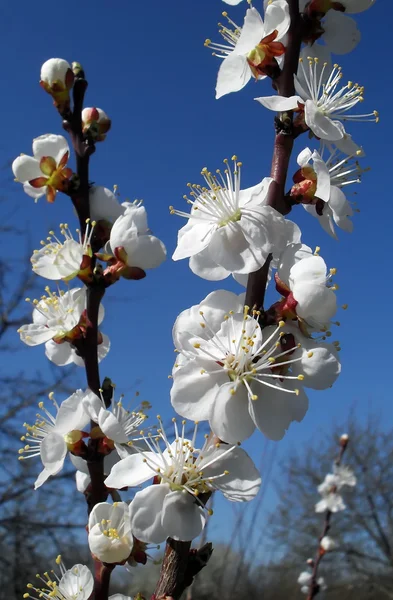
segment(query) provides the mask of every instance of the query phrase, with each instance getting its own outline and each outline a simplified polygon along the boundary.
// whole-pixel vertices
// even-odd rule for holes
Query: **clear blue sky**
[[[169,214],[168,205],[182,206],[186,182],[200,182],[201,167],[220,168],[222,159],[236,153],[243,162],[244,183],[251,186],[269,174],[273,135],[273,115],[251,99],[272,93],[268,82],[250,83],[244,91],[214,100],[215,79],[219,63],[202,44],[207,37],[218,40],[217,23],[226,8],[241,25],[246,2],[232,9],[219,0],[151,0],[147,2],[90,0],[51,4],[43,11],[27,0],[1,4],[2,106],[1,166],[21,152],[30,154],[32,138],[45,133],[62,133],[60,119],[38,83],[41,63],[53,56],[82,62],[88,79],[87,105],[101,107],[113,118],[113,127],[105,143],[99,145],[92,161],[91,179],[102,186],[118,185],[124,199],[144,198],[151,228],[167,245],[169,258],[175,248],[177,231],[185,221]],[[361,414],[371,409],[381,413],[390,427],[393,414],[390,384],[390,300],[393,290],[390,268],[392,213],[388,178],[392,168],[391,137],[391,99],[393,91],[390,62],[393,4],[379,0],[372,9],[356,17],[364,39],[352,54],[335,59],[344,67],[344,77],[365,85],[364,111],[380,110],[381,123],[355,123],[347,128],[358,142],[364,145],[371,172],[365,174],[363,185],[355,187],[360,214],[356,215],[353,235],[340,232],[340,242],[333,241],[300,206],[291,216],[302,227],[304,243],[321,246],[327,265],[338,267],[339,303],[348,303],[350,309],[340,315],[343,373],[332,390],[310,394],[310,409],[302,424],[295,424],[274,452],[284,457],[292,445],[300,445],[319,429],[327,430],[331,422],[344,419],[353,403]],[[107,315],[102,328],[111,338],[112,348],[100,371],[116,381],[119,392],[127,392],[138,379],[141,395],[154,404],[153,414],[170,415],[168,375],[174,358],[170,329],[179,312],[204,298],[214,287],[242,291],[230,279],[216,285],[193,276],[186,261],[174,263],[170,259],[141,282],[121,282],[108,292]],[[50,228],[63,221],[76,225],[68,199],[60,196],[52,207],[41,199],[36,206],[18,184],[8,184],[7,201],[21,225],[28,224],[34,248]],[[33,369],[46,367],[43,347],[32,349],[22,348],[18,357]],[[258,462],[265,442],[259,434],[244,445]],[[217,536],[231,511],[222,505],[216,520]],[[270,488],[266,496],[266,508],[274,508],[275,495]],[[298,141],[299,152],[307,143],[307,135]],[[116,295],[117,303],[109,301]]]

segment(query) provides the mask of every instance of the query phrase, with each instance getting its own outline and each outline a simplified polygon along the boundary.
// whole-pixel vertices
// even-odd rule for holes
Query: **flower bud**
[[[314,566],[314,560],[312,558],[308,558],[306,562],[306,564],[312,567]]]
[[[88,107],[82,110],[82,122],[83,132],[85,133],[89,132],[94,141],[102,141],[106,138],[106,134],[109,130],[111,126],[111,121],[105,112],[101,109],[94,107]]]
[[[332,538],[328,536],[325,536],[321,539],[320,544],[320,549],[324,552],[330,552],[336,549],[337,547],[337,542]]]
[[[43,89],[53,97],[55,106],[62,113],[69,109],[70,101],[69,91],[72,87],[74,82],[74,74],[69,63],[63,59],[53,58],[48,60],[42,65],[41,69],[40,84]]]
[[[342,434],[340,438],[340,445],[344,448],[346,447],[349,441],[349,435],[347,434]]]

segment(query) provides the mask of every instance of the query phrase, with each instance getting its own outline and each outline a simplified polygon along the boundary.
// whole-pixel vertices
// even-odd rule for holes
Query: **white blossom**
[[[88,527],[88,541],[90,550],[94,556],[104,563],[120,563],[128,559],[132,551],[133,545],[133,539],[131,531],[130,516],[130,508],[128,504],[124,502],[115,502],[113,505],[107,502],[103,502],[95,505],[89,516]]]
[[[71,339],[79,334],[73,330],[79,325],[82,314],[86,307],[86,288],[73,288],[65,293],[61,291],[59,294],[50,291],[50,287],[46,287],[47,296],[42,296],[40,300],[33,300],[34,309],[32,315],[33,323],[21,326],[18,330],[22,341],[29,346],[35,346],[53,340],[59,344],[66,338]],[[103,310],[101,306],[100,314],[101,322],[103,317]]]
[[[271,439],[281,439],[292,420],[302,421],[308,407],[308,401],[302,385],[304,374],[277,374],[274,367],[278,360],[281,368],[303,360],[302,355],[294,359],[288,355],[293,352],[279,349],[284,321],[276,327],[261,330],[257,319],[258,313],[254,312],[252,317],[238,297],[230,292],[221,290],[210,293],[200,304],[182,312],[177,319],[173,331],[174,343],[179,353],[173,371],[173,385],[171,391],[171,401],[174,408],[180,415],[193,420],[208,420],[213,431],[219,438],[229,443],[236,443],[249,437],[257,427]]]
[[[34,272],[39,275],[50,280],[61,280],[68,281],[77,276],[82,270],[90,265],[89,257],[92,258],[91,243],[91,238],[94,230],[95,222],[88,221],[86,231],[83,241],[79,230],[77,232],[79,239],[75,240],[67,224],[60,224],[60,232],[64,239],[63,241],[57,237],[54,231],[50,231],[46,240],[41,241],[42,248],[39,250],[35,250],[31,258],[32,267]],[[86,266],[82,264],[84,257],[87,257]]]
[[[327,330],[337,309],[337,302],[335,292],[336,286],[331,284],[331,280],[336,272],[334,268],[327,271],[326,262],[318,255],[305,256],[299,260],[296,259],[295,245],[290,245],[282,255],[276,278],[277,289],[286,297],[282,313],[289,318],[299,317],[307,325],[318,330]]]
[[[333,469],[333,474],[327,474],[324,481],[318,486],[318,491],[323,498],[316,504],[315,508],[316,512],[322,512],[329,511],[334,513],[344,510],[346,507],[340,492],[344,486],[354,487],[356,484],[356,478],[352,470],[345,465],[338,465],[334,464]]]
[[[253,76],[257,81],[266,77],[283,62],[285,51],[286,36],[290,23],[288,4],[285,0],[275,0],[275,2],[268,3],[265,10],[265,22],[255,8],[249,8],[246,13],[243,27],[239,27],[226,13],[222,13],[228,19],[228,26],[220,24],[219,32],[223,38],[224,43],[212,43],[211,40],[206,40],[205,45],[213,50],[213,55],[223,59],[218,75],[216,90],[216,99],[228,93],[241,90]]]
[[[275,209],[265,205],[267,194],[272,178],[265,178],[255,186],[244,190],[240,188],[241,164],[234,155],[234,173],[230,168],[227,160],[224,161],[226,168],[223,176],[219,170],[216,175],[205,169],[201,172],[208,187],[189,184],[190,191],[189,196],[184,197],[191,206],[191,214],[171,208],[171,213],[179,215],[188,219],[187,224],[179,231],[177,247],[172,258],[178,260],[190,257],[190,269],[202,278],[210,280],[222,280],[232,273],[245,274],[258,270],[265,262],[272,249],[283,249],[287,243],[288,231],[285,220]]]
[[[301,587],[301,592],[306,595],[310,593],[310,586],[312,579],[312,573],[308,571],[304,571],[299,574],[298,582]],[[324,578],[320,576],[317,580],[317,583],[321,590],[324,591],[327,589]]]
[[[141,438],[140,430],[148,417],[145,411],[151,407],[149,403],[144,401],[132,410],[127,410],[123,405],[123,396],[118,401],[112,399],[111,408],[106,408],[103,397],[99,398],[95,393],[89,392],[83,400],[83,406],[90,419],[96,422],[105,436],[114,442],[117,450],[121,457],[127,456],[129,454],[123,445],[125,444],[133,447]]]
[[[52,392],[49,397],[55,408],[55,415],[48,411],[42,401],[38,405],[41,411],[37,416],[35,424],[31,426],[25,423],[26,433],[21,439],[28,444],[19,450],[19,460],[40,456],[44,469],[35,482],[35,489],[41,486],[49,477],[57,474],[62,469],[67,452],[74,449],[84,436],[82,431],[89,422],[89,418],[83,409],[82,400],[85,394],[82,390],[78,390],[58,406]]]
[[[28,195],[37,200],[45,194],[48,202],[54,202],[57,191],[66,191],[69,179],[72,174],[72,170],[66,167],[69,157],[69,147],[67,141],[63,136],[51,134],[46,134],[38,137],[33,140],[33,157],[22,154],[12,162],[12,170],[17,181],[23,184],[24,190]]]
[[[124,275],[127,275],[127,267],[138,267],[144,270],[158,267],[166,259],[166,249],[161,240],[151,234],[147,224],[147,214],[145,209],[139,201],[134,203],[123,203],[125,208],[124,213],[117,218],[112,227],[110,235],[109,245],[118,262],[124,265],[125,271]]]
[[[298,95],[289,97],[275,96],[255,98],[262,105],[271,110],[278,111],[299,110],[304,111],[304,119],[305,123],[315,136],[323,140],[334,141],[342,139],[347,134],[341,121],[373,121],[378,122],[379,118],[377,110],[367,114],[354,114],[350,112],[353,107],[364,99],[364,87],[350,81],[342,87],[341,82],[343,76],[341,67],[335,64],[332,69],[323,46],[314,46],[311,51],[308,47],[302,50],[297,77],[295,74],[295,88]]]
[[[202,448],[196,449],[197,424],[191,440],[185,438],[185,420],[180,432],[174,419],[175,441],[170,444],[159,417],[159,428],[156,436],[150,435],[145,441],[149,449],[145,451],[138,450],[136,454],[127,457],[114,466],[109,477],[104,481],[108,487],[121,488],[125,486],[134,487],[154,478],[155,483],[136,493],[130,506],[131,528],[134,536],[144,542],[160,543],[169,536],[178,540],[192,540],[200,534],[205,524],[205,505],[198,497],[202,494],[209,494],[215,490],[221,491],[228,500],[240,502],[252,500],[256,496],[261,484],[260,475],[249,456],[239,447],[216,443],[208,436]],[[162,442],[165,449],[160,448]]]
[[[67,571],[60,555],[56,559],[56,563],[59,573],[53,570],[42,575],[37,574],[37,587],[32,583],[27,584],[27,593],[22,597],[36,600],[40,599],[49,600],[53,600],[53,598],[60,600],[88,600],[93,592],[94,582],[93,576],[87,566],[81,564],[77,564]]]
[[[312,152],[307,148],[298,156],[298,164],[302,167],[294,176],[295,183],[291,191],[291,195],[303,197],[302,203],[305,210],[318,219],[323,229],[336,239],[335,225],[346,231],[351,232],[353,228],[353,224],[349,217],[353,216],[353,210],[342,189],[353,183],[360,183],[362,170],[357,161],[357,157],[365,155],[360,148],[352,155],[342,157],[337,149],[331,149],[325,162],[317,151]],[[309,163],[310,159],[315,161],[312,168]],[[318,200],[324,201],[322,205]]]

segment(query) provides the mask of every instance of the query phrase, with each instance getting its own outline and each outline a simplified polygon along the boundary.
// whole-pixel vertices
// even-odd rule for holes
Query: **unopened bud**
[[[53,97],[56,108],[62,113],[69,109],[70,101],[69,91],[72,87],[74,82],[74,74],[69,63],[65,59],[53,58],[46,61],[41,67],[40,84],[43,89]]]
[[[111,126],[111,121],[107,115],[102,109],[94,107],[88,107],[82,110],[82,125],[84,133],[89,133],[95,142],[104,140]]]
[[[337,547],[337,542],[332,538],[328,536],[324,536],[321,541],[320,543],[320,547],[323,551],[324,552],[330,552],[336,549]]]
[[[347,445],[349,441],[349,435],[347,434],[342,434],[340,438],[340,445],[345,448]]]
[[[312,558],[308,558],[306,562],[306,564],[312,567],[314,566],[314,560]]]
[[[71,65],[73,73],[74,73],[75,77],[83,77],[84,75],[84,71],[82,65],[78,62],[72,62],[72,65]]]

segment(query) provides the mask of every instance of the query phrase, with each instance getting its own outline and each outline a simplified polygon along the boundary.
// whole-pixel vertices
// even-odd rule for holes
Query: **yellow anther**
[[[194,342],[193,347],[197,349],[200,348],[200,343],[195,343]]]
[[[313,354],[315,354],[311,351],[307,353],[307,357],[309,358],[313,357]]]
[[[298,380],[303,381],[305,377],[304,376],[303,374],[299,374],[297,377]]]
[[[254,401],[258,400],[258,395],[255,395],[255,394],[251,396],[251,399]]]

